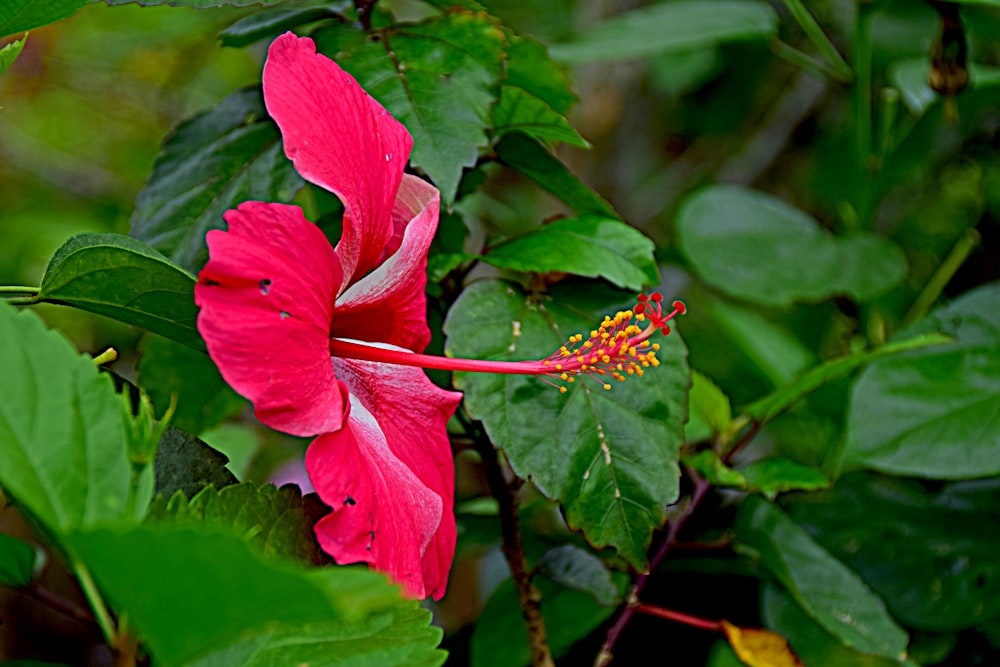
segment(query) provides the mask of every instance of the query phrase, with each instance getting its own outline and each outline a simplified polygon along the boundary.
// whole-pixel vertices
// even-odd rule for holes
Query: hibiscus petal
[[[394,227],[399,230],[398,248],[374,270],[353,284],[338,297],[332,328],[332,336],[387,343],[416,352],[422,352],[431,338],[426,321],[426,298],[425,294],[427,254],[437,228],[440,196],[436,188],[417,177],[407,174],[403,179],[393,211]]]
[[[407,130],[331,59],[316,53],[313,40],[286,33],[272,42],[263,73],[264,98],[269,113],[281,129],[285,152],[303,178],[337,194],[345,205],[343,234],[337,248],[347,285],[353,277],[361,277],[375,266],[392,236],[391,213],[404,168],[412,148],[412,139]]]
[[[341,271],[334,252],[319,228],[306,220],[298,207],[249,201],[225,213],[229,231],[213,230],[207,236],[210,258],[200,274],[195,290],[195,300],[200,309],[198,327],[210,354],[228,384],[254,404],[256,417],[271,427],[295,435],[308,436],[341,428],[347,393],[336,379],[329,353],[329,332],[334,300],[341,282]]]
[[[453,458],[445,427],[462,395],[440,389],[431,383],[420,369],[335,358],[337,375],[351,390],[351,410],[342,430],[318,437],[308,448],[305,464],[319,496],[334,510],[314,526],[321,546],[340,563],[367,562],[403,585],[409,596],[442,598],[455,549],[454,488]]]

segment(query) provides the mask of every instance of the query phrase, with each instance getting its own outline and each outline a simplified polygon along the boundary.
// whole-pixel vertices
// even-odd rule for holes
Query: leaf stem
[[[30,295],[34,294],[36,295],[40,292],[40,288],[31,286],[0,286],[0,295],[9,293],[16,294],[25,294]]]
[[[505,479],[496,450],[491,442],[480,433],[476,439],[476,448],[483,462],[484,472],[491,493],[498,502],[502,536],[502,550],[511,571],[512,578],[517,589],[520,604],[528,635],[533,667],[554,667],[554,662],[548,642],[546,628],[540,609],[541,594],[534,585],[526,564],[519,526],[517,510],[518,500],[516,492],[522,482],[517,477],[512,485]]]
[[[94,615],[87,609],[76,604],[72,601],[58,595],[34,580],[22,589],[26,594],[56,610],[76,620],[93,625],[97,624]]]
[[[75,557],[70,557],[70,563],[71,567],[92,610],[106,642],[110,646],[115,646],[117,634],[113,620],[86,566]]]
[[[980,242],[981,236],[975,228],[969,228],[962,235],[931,277],[907,313],[901,325],[905,327],[923,317],[930,309],[938,298],[945,287],[970,254]]]
[[[769,43],[770,50],[778,57],[792,65],[801,69],[818,75],[825,79],[831,79],[847,83],[825,63],[816,59],[775,37]]]
[[[814,45],[828,66],[836,80],[848,84],[853,78],[854,74],[851,68],[807,9],[800,0],[784,0],[784,4]]]
[[[95,365],[99,367],[107,363],[115,362],[118,357],[117,349],[110,347],[101,353],[93,358]]]
[[[684,613],[661,607],[644,603],[640,603],[635,606],[637,612],[662,618],[685,624],[694,627],[710,631],[723,632],[722,622],[705,619]]]
[[[872,14],[871,0],[857,0],[854,39],[852,49],[853,70],[855,75],[852,96],[856,169],[855,178],[855,199],[854,203],[858,224],[863,229],[868,227],[871,213],[872,184],[871,173],[872,143],[872,100],[871,87],[872,45],[871,36]]]

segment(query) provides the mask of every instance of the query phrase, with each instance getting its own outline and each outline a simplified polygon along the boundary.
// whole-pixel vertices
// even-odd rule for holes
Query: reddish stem
[[[635,610],[638,612],[682,623],[694,627],[710,631],[722,632],[722,627],[721,622],[705,619],[680,612],[644,603],[640,603],[635,606]]]

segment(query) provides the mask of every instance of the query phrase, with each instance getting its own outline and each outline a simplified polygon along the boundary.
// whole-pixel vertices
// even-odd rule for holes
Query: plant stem
[[[857,0],[855,30],[852,52],[853,70],[855,75],[852,97],[856,169],[855,178],[855,199],[854,204],[859,226],[863,229],[869,226],[872,205],[871,200],[873,191],[871,175],[872,135],[871,61],[872,55],[871,31],[872,13],[870,0]]]
[[[24,286],[0,286],[0,298],[14,305],[31,305],[40,301],[39,294],[40,289],[38,287]]]
[[[92,610],[106,642],[110,646],[116,646],[116,632],[114,623],[86,566],[74,557],[70,557],[70,563],[71,567]]]
[[[803,52],[775,37],[769,43],[770,50],[778,57],[798,68],[816,74],[825,79],[832,79],[844,82],[826,63],[816,60]]]
[[[93,358],[95,365],[99,366],[116,361],[118,357],[117,349],[110,347],[101,353]]]
[[[722,631],[722,626],[720,621],[714,621],[690,615],[680,612],[644,603],[640,603],[635,606],[637,612],[679,622],[694,627],[710,631]]]
[[[88,610],[54,593],[34,580],[22,589],[26,594],[68,616],[79,621],[90,624],[97,624],[94,615]]]
[[[534,585],[526,564],[518,521],[516,491],[505,479],[496,450],[485,437],[476,437],[476,447],[483,461],[484,471],[491,493],[498,501],[502,535],[502,550],[511,571],[512,578],[517,589],[520,604],[528,635],[533,667],[555,667],[548,642],[546,628],[540,609],[541,594]]]
[[[812,42],[831,70],[836,80],[846,83],[851,81],[853,77],[852,69],[847,63],[800,0],[784,0],[784,4]]]
[[[973,228],[969,228],[963,234],[931,277],[918,297],[914,302],[900,326],[908,326],[925,315],[940,295],[944,288],[980,241],[981,237],[978,231]]]

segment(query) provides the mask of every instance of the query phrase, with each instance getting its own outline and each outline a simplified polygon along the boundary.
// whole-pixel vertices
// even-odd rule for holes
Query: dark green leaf
[[[728,428],[732,418],[732,412],[730,400],[708,377],[692,369],[692,387],[690,393],[690,418],[685,427],[685,438],[688,443],[704,440]]]
[[[518,87],[505,84],[501,88],[499,101],[493,110],[493,121],[492,132],[495,137],[514,132],[519,132],[538,140],[552,143],[561,142],[583,148],[589,148],[590,144],[584,140],[561,114],[539,98]]]
[[[830,485],[830,480],[820,471],[815,468],[781,457],[771,457],[756,461],[739,471],[745,479],[747,490],[759,492],[773,499],[778,493],[793,490],[812,490],[825,488]]]
[[[533,139],[519,134],[512,134],[504,137],[497,145],[495,150],[500,161],[515,171],[529,178],[562,201],[580,216],[590,214],[621,219],[619,213],[604,199],[570,172],[566,166]]]
[[[536,230],[492,248],[482,260],[497,267],[540,273],[559,271],[588,277],[602,277],[620,287],[636,291],[659,282],[659,273],[653,255],[654,243],[637,230],[614,218],[586,216],[578,218],[564,218],[542,226]]]
[[[318,518],[330,511],[314,495],[304,496],[296,485],[291,484],[278,488],[271,484],[259,487],[249,483],[227,485],[220,490],[208,485],[190,500],[182,493],[178,493],[168,500],[160,496],[150,510],[149,519],[156,521],[224,529],[246,537],[268,555],[297,560],[305,564],[324,564],[330,561],[318,547],[312,528]]]
[[[33,579],[36,553],[32,546],[14,537],[0,533],[0,585],[12,587],[19,587],[27,585]]]
[[[129,418],[123,400],[115,393],[111,378],[99,373],[91,358],[77,353],[68,342],[57,333],[46,329],[39,318],[31,311],[16,312],[9,306],[0,302],[0,391],[0,486],[47,529],[58,535],[71,530],[140,517],[145,509],[145,497],[152,485],[151,475],[143,474],[141,486],[133,488],[133,472],[129,462],[123,420]]]
[[[507,61],[505,84],[518,87],[542,100],[558,113],[565,116],[577,101],[577,97],[573,91],[566,66],[552,59],[546,46],[529,36],[519,36],[509,30],[504,30],[508,43],[505,53]]]
[[[274,5],[283,0],[104,0],[105,3],[111,6],[133,4],[145,6],[169,5],[179,7],[190,7],[202,9],[228,6],[241,7],[253,5]]]
[[[876,234],[859,234],[839,240],[825,232],[814,219],[774,197],[738,186],[720,185],[705,188],[684,201],[677,217],[678,244],[697,272],[708,284],[733,296],[767,306],[788,306],[797,301],[816,302],[842,293],[860,301],[865,301],[885,292],[900,282],[906,273],[906,260],[898,247]]]
[[[223,227],[223,213],[245,201],[288,202],[303,184],[283,154],[277,128],[267,116],[259,88],[241,90],[229,95],[216,108],[183,121],[166,140],[147,184],[137,198],[135,211],[131,220],[132,236],[145,242],[191,272],[197,272],[206,260],[205,234],[210,230]]]
[[[446,654],[436,649],[442,631],[429,626],[430,613],[419,608],[417,602],[401,599],[397,588],[388,584],[383,576],[358,568],[335,567],[312,571],[265,559],[240,537],[216,531],[160,526],[122,532],[96,531],[74,535],[72,543],[117,613],[128,615],[129,624],[145,642],[156,665],[374,665],[442,665]]]
[[[0,37],[22,32],[46,25],[68,17],[84,6],[88,0],[4,0],[0,5]]]
[[[21,52],[28,36],[26,36],[21,39],[10,43],[0,49],[0,74],[3,74],[13,63]]]
[[[146,335],[141,342],[142,356],[137,366],[138,383],[149,395],[158,413],[163,415],[174,400],[176,408],[170,424],[197,435],[239,411],[246,405],[246,401],[229,388],[221,376],[216,366],[206,354],[161,337]]]
[[[832,491],[785,496],[791,516],[832,553],[852,567],[885,601],[891,612],[908,625],[932,631],[955,631],[985,623],[995,623],[1000,616],[1000,555],[995,540],[1000,531],[1000,483],[997,479],[952,483],[932,493],[916,482],[858,473],[843,476]]]
[[[86,233],[71,238],[53,256],[42,280],[39,297],[45,301],[69,305],[105,316],[152,331],[197,349],[204,349],[204,344],[196,329],[197,310],[193,295],[195,280],[193,276],[141,242],[123,235]]]
[[[842,378],[861,366],[879,359],[910,350],[946,343],[952,339],[939,334],[926,334],[902,341],[889,343],[874,350],[851,354],[816,366],[776,391],[746,407],[743,412],[759,422],[769,421],[796,403],[807,395],[825,384]]]
[[[456,384],[466,392],[466,405],[471,415],[482,420],[493,442],[504,450],[516,474],[533,481],[547,497],[563,503],[569,526],[580,529],[595,547],[613,546],[640,571],[646,567],[646,551],[653,531],[664,523],[664,507],[676,499],[678,492],[678,450],[683,440],[689,378],[683,341],[673,334],[663,341],[659,367],[605,391],[589,378],[580,377],[564,395],[535,377],[517,375],[469,374],[456,377]],[[506,360],[542,359],[558,349],[572,333],[591,331],[606,313],[613,314],[621,293],[610,293],[590,284],[583,290],[570,286],[552,291],[551,296],[524,295],[518,288],[500,281],[480,281],[469,286],[454,305],[445,324],[448,353],[461,357]]]
[[[606,606],[613,606],[621,601],[620,592],[604,562],[594,554],[573,545],[568,544],[556,547],[546,552],[538,562],[537,571],[557,583],[567,588],[588,593],[600,604]]]
[[[415,141],[410,163],[423,169],[440,189],[444,203],[452,203],[464,167],[474,166],[480,149],[487,145],[486,129],[490,126],[490,110],[497,97],[503,70],[503,35],[495,19],[485,14],[457,11],[434,17],[417,24],[400,24],[377,34],[376,40],[352,26],[344,25],[322,29],[314,34],[318,49],[333,58],[407,127]]]
[[[989,476],[1000,472],[1000,366],[1000,284],[992,283],[981,287],[931,314],[905,335],[935,331],[954,337],[957,343],[921,349],[877,361],[861,373],[852,393],[848,415],[844,467],[866,467],[890,473],[948,479]]]
[[[471,667],[520,667],[530,665],[532,660],[527,635],[518,600],[518,592],[509,578],[494,591],[476,624],[471,639]],[[586,636],[613,613],[614,607],[600,605],[589,595],[580,591],[564,588],[541,576],[534,580],[542,595],[541,612],[545,622],[550,646],[555,657],[561,656],[578,640]]]
[[[824,628],[845,644],[861,652],[888,657],[897,660],[903,659],[908,639],[906,634],[887,613],[884,604],[859,577],[812,540],[807,533],[775,506],[757,496],[750,496],[743,503],[736,522],[736,537],[738,549],[753,556],[778,579],[803,609]]]
[[[766,3],[741,0],[682,0],[635,9],[609,19],[586,32],[572,42],[551,46],[551,52],[556,59],[574,63],[631,59],[669,51],[688,51],[704,49],[726,42],[769,39],[777,33],[778,17],[772,7]]]
[[[764,585],[762,600],[763,613],[767,627],[786,636],[793,649],[809,667],[919,667],[906,659],[897,660],[882,656],[865,654],[844,645],[808,615],[789,595],[773,585]]]
[[[208,485],[222,487],[239,482],[226,467],[227,457],[213,449],[197,438],[177,428],[168,427],[159,444],[154,462],[155,480],[154,494],[169,497],[180,492],[190,499]]]
[[[282,9],[273,9],[260,11],[240,19],[220,32],[219,37],[223,46],[232,47],[242,47],[263,39],[269,38],[284,32],[317,21],[337,17],[338,12],[328,6]]]

